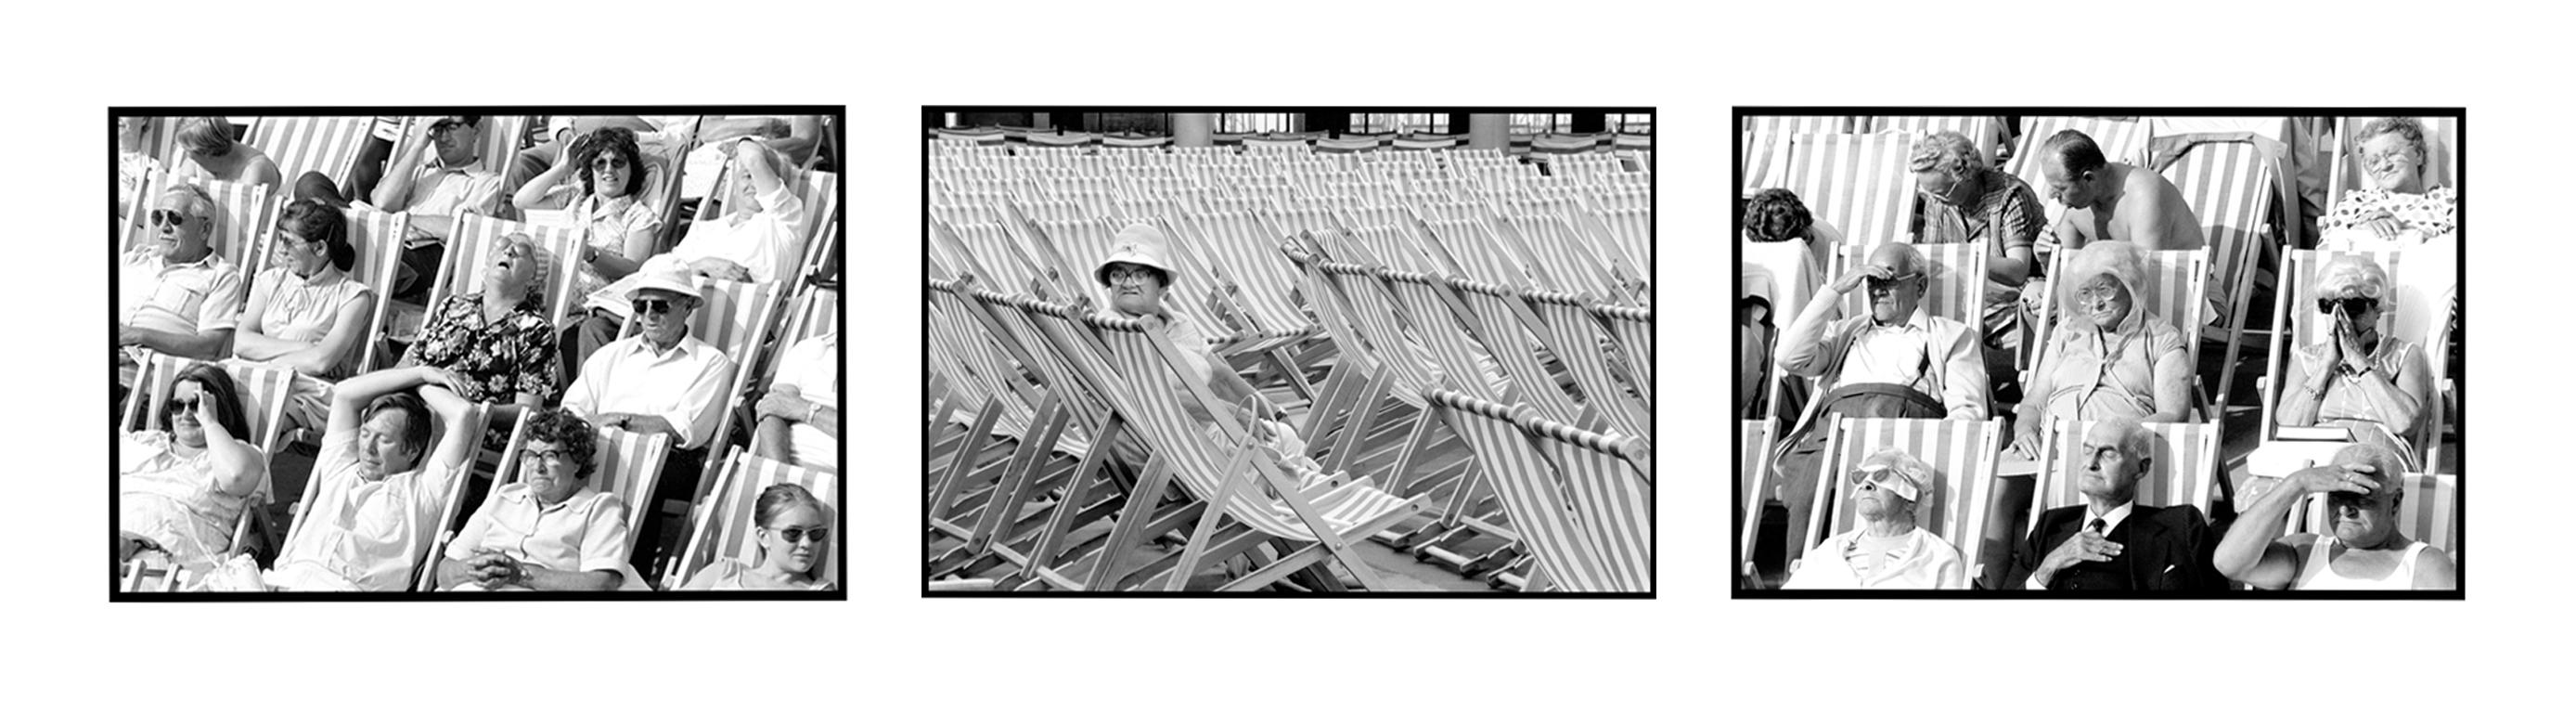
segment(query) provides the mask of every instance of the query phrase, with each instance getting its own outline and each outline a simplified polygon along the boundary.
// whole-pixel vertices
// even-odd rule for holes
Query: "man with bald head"
[[[2011,571],[2003,582],[2008,589],[2206,592],[2224,590],[2227,581],[2212,566],[2216,540],[2199,509],[2191,505],[2160,507],[2134,502],[2139,485],[2144,479],[2166,477],[2155,458],[2155,436],[2134,419],[2116,418],[2099,422],[2085,434],[2075,461],[2067,466],[2086,502],[2042,512],[2030,534],[2015,547]]]
[[[1813,378],[1817,394],[1783,442],[1786,450],[1775,460],[1790,534],[1804,533],[1819,481],[1827,416],[1899,418],[1947,418],[1978,421],[1988,418],[1988,379],[1977,329],[1959,321],[1931,315],[1920,308],[1932,266],[1912,245],[1891,243],[1872,251],[1865,264],[1843,275],[1808,303],[1782,337],[1774,359],[1787,374]],[[1836,319],[1846,293],[1866,288],[1870,313]]]
[[[2154,171],[2108,161],[2090,137],[2071,128],[2051,136],[2041,147],[2039,155],[2050,196],[2069,207],[2053,230],[2063,250],[2073,250],[2097,240],[2133,241],[2150,250],[2202,249],[2205,241],[2199,222],[2178,188]]]
[[[2253,500],[2219,545],[2214,565],[2229,578],[2260,589],[2335,590],[2446,590],[2456,588],[2456,568],[2447,552],[2412,538],[2398,527],[2406,493],[2401,455],[2382,445],[2363,443],[2340,448],[2329,463],[2297,471]],[[2326,494],[2325,531],[2277,537],[2294,505],[2316,493]]]

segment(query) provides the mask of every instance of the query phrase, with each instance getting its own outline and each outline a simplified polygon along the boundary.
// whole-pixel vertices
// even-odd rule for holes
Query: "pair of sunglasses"
[[[168,400],[168,407],[182,411],[191,411],[195,409],[202,400],[199,398],[180,398],[174,397]]]
[[[656,314],[667,314],[677,309],[672,301],[654,298],[637,298],[632,301],[631,305],[634,313],[639,314],[651,313]]]
[[[2320,298],[2317,302],[2319,312],[2325,314],[2333,314],[2338,306],[2347,314],[2360,314],[2378,309],[2379,300],[2367,297],[2351,297],[2349,298]]]
[[[785,528],[773,530],[784,540],[791,543],[801,541],[820,544],[825,541],[830,531],[830,527],[817,527],[813,528]]]
[[[184,228],[189,220],[189,216],[180,212],[166,209],[153,209],[149,214],[151,223],[156,227],[166,225],[173,228]]]
[[[1883,278],[1873,276],[1865,278],[1866,287],[1871,290],[1881,290],[1892,289],[1896,286],[1904,284],[1922,276],[1918,274],[1909,274]]]

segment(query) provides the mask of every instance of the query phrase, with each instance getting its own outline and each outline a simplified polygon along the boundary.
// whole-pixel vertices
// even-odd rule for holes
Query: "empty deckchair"
[[[1501,501],[1518,541],[1532,554],[1537,564],[1529,579],[1529,587],[1569,592],[1640,592],[1652,589],[1642,572],[1605,551],[1604,539],[1617,539],[1622,547],[1630,540],[1591,509],[1580,506],[1567,479],[1522,426],[1522,416],[1533,416],[1525,405],[1516,407],[1471,397],[1454,391],[1433,390],[1425,397],[1433,412],[1464,437],[1480,466],[1475,470]]]
[[[376,120],[373,116],[330,116],[326,117],[261,117],[251,127],[246,142],[259,149],[276,163],[284,180],[291,184],[307,172],[318,172],[344,190],[348,190],[353,168]]]
[[[1913,138],[1903,134],[1802,134],[1791,137],[1788,159],[1780,186],[1798,193],[1818,221],[1842,229],[1847,245],[1869,246],[1905,240],[1905,225],[1916,198],[1907,161]]]
[[[2003,124],[1999,117],[1987,116],[1864,116],[1853,118],[1860,125],[1855,131],[1878,133],[1895,133],[1921,136],[1943,131],[1957,132],[1970,140],[1989,164],[1994,163],[2003,141]]]
[[[1855,131],[1853,117],[1840,116],[1739,116],[1739,129],[1742,133],[1743,155],[1739,157],[1740,176],[1747,194],[1762,188],[1787,187],[1786,169],[1791,148],[1791,137],[1806,134],[1824,134],[1847,133]]]
[[[2208,337],[2217,338],[2221,329],[2229,346],[2223,361],[2217,397],[2223,400],[2232,388],[2236,361],[2244,336],[2249,301],[2256,285],[2276,282],[2257,272],[2263,262],[2277,263],[2283,245],[2297,245],[2296,221],[2287,221],[2278,232],[2272,228],[2276,206],[2298,206],[2295,187],[2280,178],[2287,175],[2283,146],[2266,138],[2247,134],[2191,134],[2158,138],[2150,144],[2154,152],[2149,165],[2175,184],[2200,220],[2212,266],[2208,292],[2222,319]]]

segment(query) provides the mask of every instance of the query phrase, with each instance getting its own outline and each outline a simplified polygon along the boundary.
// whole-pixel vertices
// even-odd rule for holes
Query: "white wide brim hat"
[[[1179,272],[1167,258],[1167,240],[1162,232],[1150,224],[1139,222],[1122,229],[1113,240],[1112,252],[1095,267],[1095,278],[1104,286],[1110,285],[1106,270],[1113,264],[1124,263],[1157,268],[1165,273],[1168,283],[1177,281]]]

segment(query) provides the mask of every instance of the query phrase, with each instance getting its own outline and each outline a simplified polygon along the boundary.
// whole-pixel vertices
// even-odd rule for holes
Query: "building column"
[[[1504,114],[1472,114],[1469,119],[1469,148],[1505,150],[1510,149],[1510,127],[1509,116]]]
[[[1204,147],[1213,145],[1212,135],[1215,115],[1203,113],[1176,113],[1171,115],[1171,127],[1174,145],[1186,147]]]

